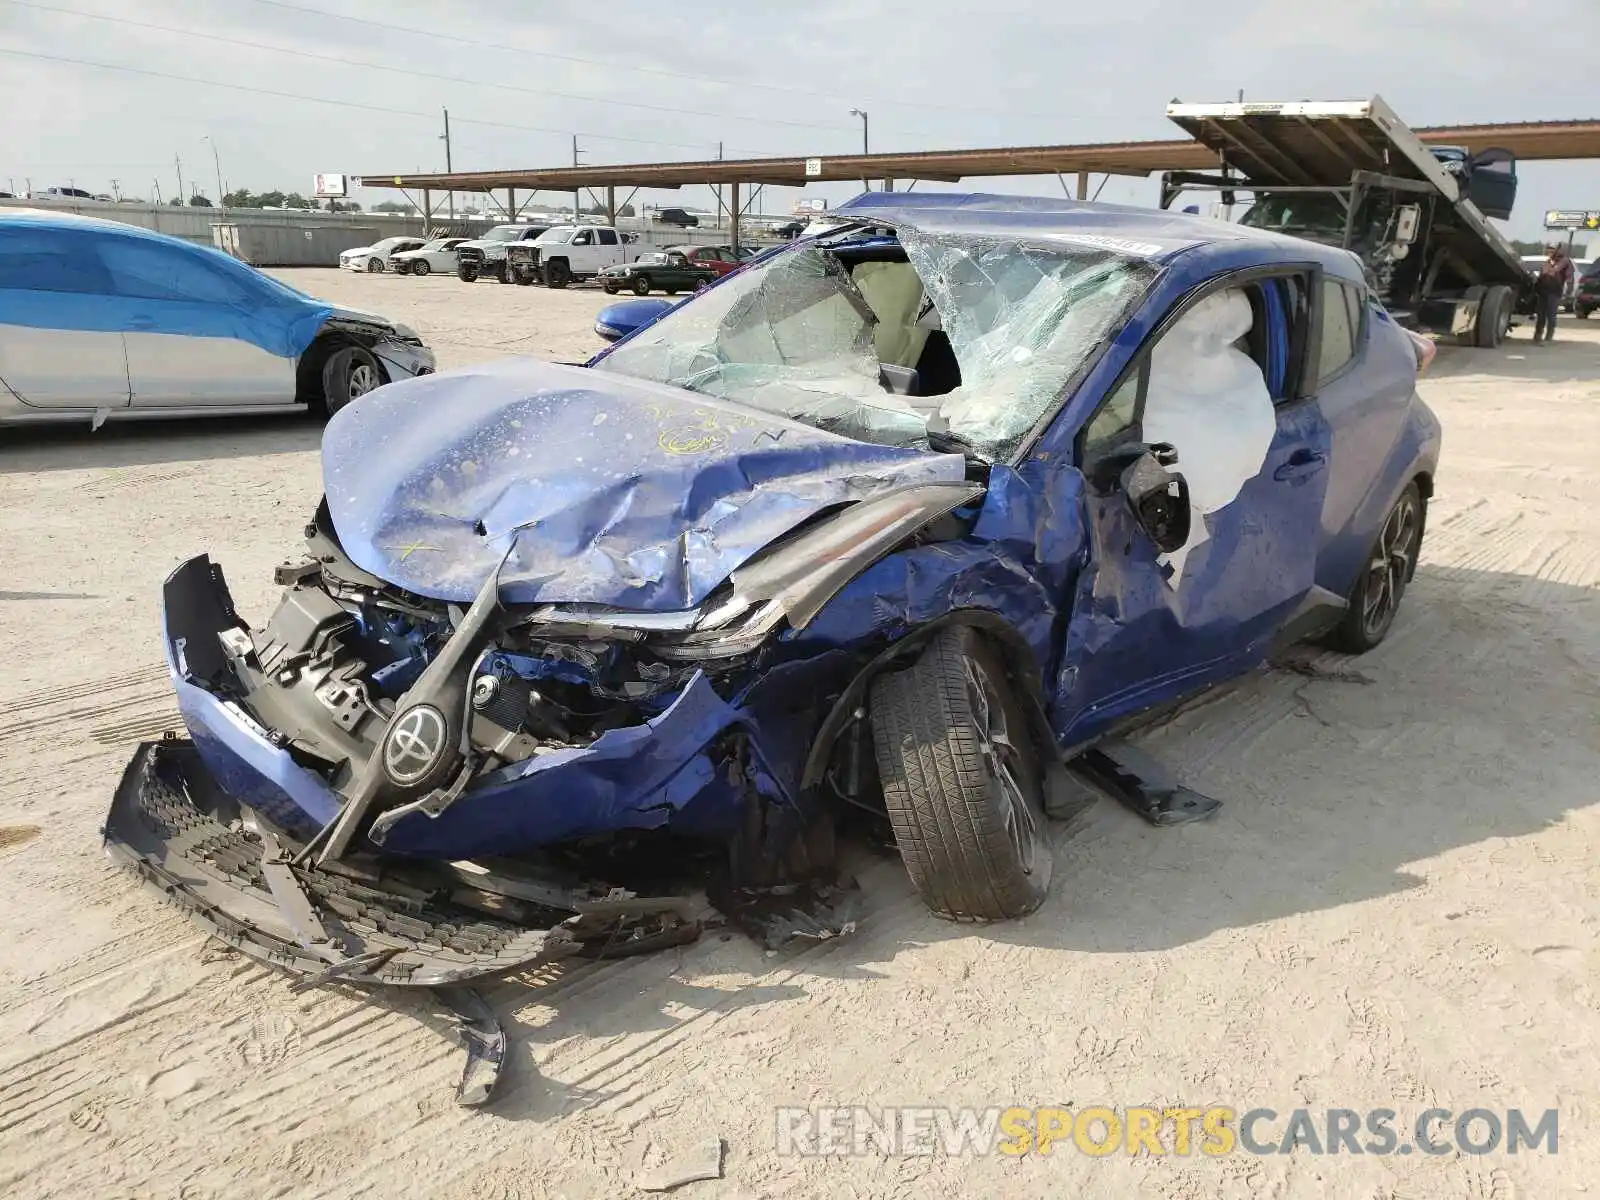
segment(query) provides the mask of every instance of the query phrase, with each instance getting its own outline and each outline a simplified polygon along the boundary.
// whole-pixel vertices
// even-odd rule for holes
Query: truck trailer
[[[1170,104],[1166,115],[1220,157],[1218,172],[1164,172],[1161,181],[1161,207],[1166,208],[1189,190],[1221,191],[1224,205],[1232,207],[1241,191],[1253,199],[1240,222],[1346,248],[1363,261],[1370,286],[1394,316],[1408,326],[1488,348],[1501,344],[1516,314],[1532,308],[1533,277],[1512,245],[1484,214],[1507,218],[1516,193],[1515,157],[1507,150],[1492,147],[1474,154],[1459,147],[1429,148],[1379,96],[1368,100],[1341,102]]]

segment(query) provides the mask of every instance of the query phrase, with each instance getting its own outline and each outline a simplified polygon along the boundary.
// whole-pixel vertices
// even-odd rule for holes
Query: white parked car
[[[381,273],[387,269],[388,258],[392,254],[418,249],[426,243],[424,238],[409,236],[395,236],[383,239],[369,246],[352,248],[341,253],[339,257],[339,268],[368,273]]]
[[[0,424],[84,421],[97,428],[103,420],[315,411],[329,414],[385,383],[433,372],[435,358],[412,330],[379,316],[318,301],[211,247],[200,246],[123,223],[28,209],[0,211]]]
[[[456,248],[469,240],[463,237],[445,237],[429,241],[415,249],[390,254],[388,267],[397,274],[411,274],[422,276],[438,271],[454,274],[457,268]]]

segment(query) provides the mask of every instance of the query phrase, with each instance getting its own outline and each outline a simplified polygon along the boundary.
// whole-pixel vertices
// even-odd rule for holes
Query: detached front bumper
[[[740,764],[721,751],[721,738],[739,727],[751,733],[747,716],[721,697],[699,671],[659,715],[640,725],[608,730],[588,744],[536,755],[482,776],[442,809],[427,797],[378,813],[367,837],[382,853],[444,861],[514,854],[587,836],[670,826],[677,832],[720,838],[739,829],[745,796]],[[241,690],[218,635],[246,627],[236,614],[221,571],[204,555],[179,566],[164,586],[164,643],[180,710],[207,772],[229,797],[295,835],[307,839],[337,816],[345,800],[324,774],[295,761],[291,733],[266,727],[251,711],[251,696]]]

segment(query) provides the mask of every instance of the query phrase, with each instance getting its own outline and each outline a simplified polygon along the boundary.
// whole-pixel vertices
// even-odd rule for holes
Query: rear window
[[[97,253],[109,274],[114,294],[131,298],[208,304],[243,305],[249,298],[235,283],[213,270],[196,256],[175,248],[134,240],[101,240]]]

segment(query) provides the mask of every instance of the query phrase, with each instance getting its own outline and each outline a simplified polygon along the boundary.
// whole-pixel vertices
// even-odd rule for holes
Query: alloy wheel
[[[993,798],[1001,810],[1003,824],[1023,872],[1032,875],[1035,865],[1038,824],[1023,783],[1026,776],[1025,749],[1017,744],[1009,727],[1005,708],[992,680],[978,663],[969,658],[965,663],[968,682],[968,693],[980,752],[988,767]]]
[[[1362,627],[1368,637],[1374,639],[1381,636],[1393,619],[1412,569],[1418,541],[1419,519],[1418,508],[1408,493],[1396,505],[1385,521],[1367,568],[1368,575],[1362,602]]]
[[[370,392],[382,384],[376,368],[369,363],[358,361],[352,364],[348,374],[347,394],[349,399],[353,400]]]

